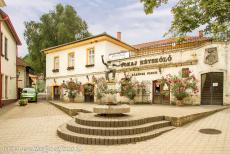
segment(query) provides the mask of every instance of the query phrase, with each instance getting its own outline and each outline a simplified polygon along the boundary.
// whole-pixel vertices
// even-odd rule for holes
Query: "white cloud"
[[[153,14],[147,15],[144,12],[143,7],[143,3],[142,5],[139,1],[129,5],[118,8],[114,8],[109,14],[105,14],[102,18],[97,20],[100,20],[96,23],[94,23],[89,25],[90,31],[94,32],[95,33],[100,33],[104,31],[105,31],[113,35],[118,31],[122,31],[122,40],[131,44],[146,42],[163,38],[163,34],[167,31],[170,25],[170,23],[172,19],[172,15],[170,11],[171,7],[165,7],[156,9]]]
[[[24,56],[27,52],[27,47],[23,37],[24,29],[24,22],[27,21],[33,20],[37,21],[42,14],[52,10],[57,3],[72,4],[75,8],[80,16],[87,22],[89,27],[89,31],[95,34],[106,32],[114,36],[118,30],[122,32],[122,40],[128,43],[132,44],[145,42],[154,40],[162,38],[164,33],[168,30],[172,19],[172,16],[170,11],[171,7],[179,0],[169,0],[169,4],[161,7],[155,10],[153,14],[148,15],[144,14],[143,5],[139,0],[105,0],[62,0],[41,0],[37,1],[33,0],[6,0],[7,7],[3,8],[10,17],[19,36],[22,41],[23,45],[19,49],[19,55]]]

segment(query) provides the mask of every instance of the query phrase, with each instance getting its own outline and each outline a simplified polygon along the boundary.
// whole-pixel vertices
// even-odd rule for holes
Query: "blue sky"
[[[19,49],[19,56],[23,56],[27,54],[28,50],[23,36],[24,30],[24,22],[32,20],[38,21],[40,16],[50,10],[54,9],[55,5],[59,3],[66,4],[71,4],[76,10],[79,16],[87,22],[89,27],[89,31],[94,35],[105,32],[113,36],[116,36],[116,32],[118,31],[122,32],[122,40],[130,44],[135,44],[157,40],[163,38],[163,35],[168,29],[172,20],[172,15],[170,11],[172,6],[175,5],[178,0],[169,0],[168,4],[156,9],[154,13],[150,15],[146,15],[143,10],[143,4],[138,0],[37,0],[39,1],[31,0],[5,0],[7,7],[2,8],[10,17],[19,36],[21,40],[23,45]]]

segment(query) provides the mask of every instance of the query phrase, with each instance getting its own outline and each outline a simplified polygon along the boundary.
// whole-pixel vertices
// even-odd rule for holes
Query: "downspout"
[[[0,45],[1,43],[0,48],[1,46],[0,53],[1,51],[0,56],[0,108],[2,108],[2,76],[1,67],[1,63],[2,55],[1,57],[2,51],[2,38],[1,39]],[[0,22],[0,37],[2,37],[1,35],[1,26],[2,22]]]
[[[17,76],[18,72],[17,62],[18,52],[18,47],[16,44],[16,62],[15,60],[16,68],[16,99],[19,99],[18,94],[18,74]]]

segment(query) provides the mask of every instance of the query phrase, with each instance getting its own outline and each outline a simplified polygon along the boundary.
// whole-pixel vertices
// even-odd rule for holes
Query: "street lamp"
[[[11,80],[15,78],[19,78],[20,74],[20,72],[17,72],[16,77],[10,77],[10,81]]]

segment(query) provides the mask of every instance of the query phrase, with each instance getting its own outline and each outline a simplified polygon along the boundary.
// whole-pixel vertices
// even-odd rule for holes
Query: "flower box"
[[[74,66],[70,66],[66,68],[68,69],[66,70],[74,70]]]
[[[59,72],[59,69],[53,69],[52,72],[54,73]]]

